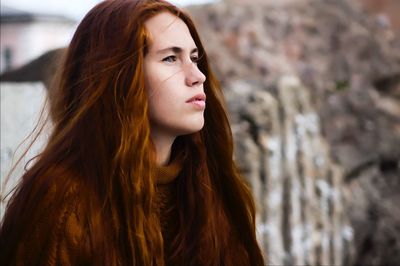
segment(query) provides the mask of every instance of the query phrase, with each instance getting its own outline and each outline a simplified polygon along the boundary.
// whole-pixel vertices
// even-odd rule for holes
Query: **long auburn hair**
[[[204,88],[207,98],[207,107],[204,114],[205,124],[202,130],[193,134],[177,137],[173,146],[173,154],[181,153],[184,161],[178,184],[179,231],[172,244],[175,251],[171,259],[174,264],[195,265],[263,265],[263,258],[256,240],[255,227],[255,206],[249,189],[241,177],[233,161],[233,143],[220,86],[212,74],[203,45],[190,17],[170,3],[160,0],[107,0],[94,7],[80,23],[66,53],[56,86],[50,90],[50,111],[54,128],[47,145],[34,164],[23,176],[17,190],[9,202],[0,233],[0,245],[3,261],[14,261],[17,247],[38,205],[55,182],[61,189],[52,203],[54,210],[62,205],[72,185],[85,192],[79,203],[85,206],[88,231],[95,265],[164,265],[163,241],[155,203],[155,151],[150,136],[150,126],[143,68],[143,64],[150,38],[144,26],[146,20],[160,12],[169,11],[186,23],[199,51],[198,67],[207,77]]]

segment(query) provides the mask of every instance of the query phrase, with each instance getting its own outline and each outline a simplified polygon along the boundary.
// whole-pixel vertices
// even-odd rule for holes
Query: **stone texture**
[[[351,230],[344,211],[343,189],[341,185],[343,173],[335,163],[330,161],[328,144],[322,136],[319,129],[320,125],[318,115],[312,106],[309,92],[295,76],[285,75],[277,83],[277,90],[266,89],[250,80],[230,80],[226,86],[225,94],[233,127],[236,151],[236,159],[239,167],[248,180],[253,190],[258,212],[257,223],[259,240],[270,264],[277,265],[311,265],[322,264],[326,265],[341,264],[351,255],[352,250],[343,248],[352,245],[352,236],[346,237],[342,232]]]
[[[400,171],[400,111],[400,41],[395,31],[379,16],[371,16],[355,1],[322,1],[314,0],[277,2],[273,1],[231,1],[189,9],[198,24],[213,66],[223,85],[233,121],[236,144],[240,149],[236,156],[254,189],[260,216],[258,221],[263,235],[260,239],[271,263],[278,264],[392,265],[399,261],[400,241],[398,196]],[[256,184],[261,184],[265,190],[260,189]]]

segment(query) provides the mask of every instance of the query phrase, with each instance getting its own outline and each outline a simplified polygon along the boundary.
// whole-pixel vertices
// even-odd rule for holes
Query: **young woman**
[[[251,194],[241,177],[232,159],[232,137],[223,103],[221,90],[210,69],[204,49],[192,20],[175,6],[161,0],[107,0],[94,7],[81,22],[66,53],[59,79],[50,96],[53,132],[45,149],[24,176],[5,213],[0,233],[0,260],[3,265],[133,265],[141,266],[160,265],[220,265],[251,266],[264,265],[262,254],[256,240],[255,227],[255,209]]]

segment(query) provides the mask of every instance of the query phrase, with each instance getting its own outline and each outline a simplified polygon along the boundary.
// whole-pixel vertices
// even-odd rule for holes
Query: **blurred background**
[[[235,141],[235,159],[253,191],[257,206],[257,226],[258,238],[270,265],[400,265],[400,15],[400,0],[221,0],[217,1],[172,1],[188,11],[196,21],[212,65],[223,87]],[[1,89],[1,194],[3,198],[24,170],[24,164],[42,148],[50,129],[46,128],[5,186],[4,182],[11,165],[33,138],[28,138],[15,154],[17,147],[35,127],[47,95],[47,89],[63,52],[83,15],[99,1],[55,1],[1,0],[0,75]],[[1,210],[3,214],[6,201],[2,199]]]

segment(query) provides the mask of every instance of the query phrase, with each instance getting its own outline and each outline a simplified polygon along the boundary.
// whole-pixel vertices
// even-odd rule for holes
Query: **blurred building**
[[[1,30],[0,49],[0,73],[20,66],[39,56],[48,50],[68,45],[71,38],[77,22],[64,16],[34,13],[18,10],[7,6],[1,5],[1,21],[0,26]]]

